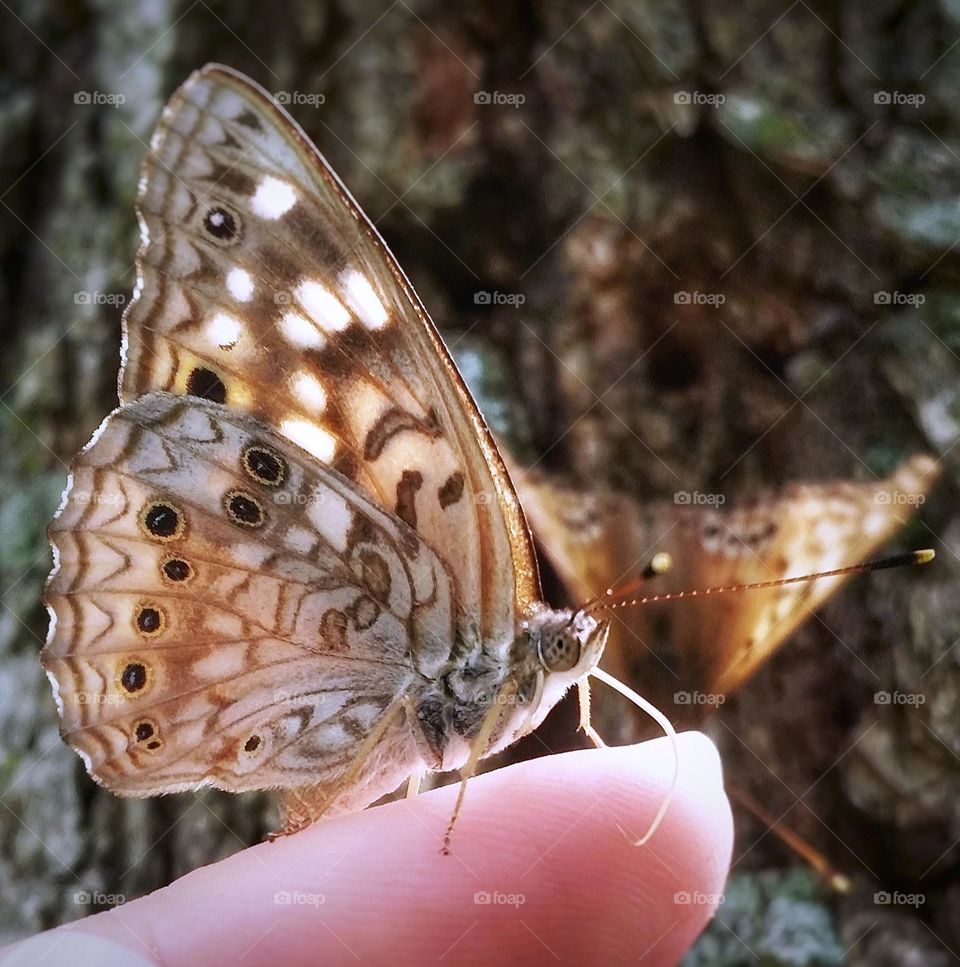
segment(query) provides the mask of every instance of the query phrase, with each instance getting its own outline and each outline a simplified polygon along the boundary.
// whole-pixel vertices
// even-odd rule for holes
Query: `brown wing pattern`
[[[138,204],[142,233],[138,294],[125,315],[125,360],[121,376],[121,398],[128,402],[153,389],[199,395],[252,414],[364,488],[374,499],[406,521],[444,558],[455,577],[463,631],[498,644],[512,639],[516,616],[539,598],[535,561],[522,513],[490,435],[416,295],[375,230],[299,127],[263,90],[225,67],[209,66],[193,75],[172,98],[157,128],[144,168]]]

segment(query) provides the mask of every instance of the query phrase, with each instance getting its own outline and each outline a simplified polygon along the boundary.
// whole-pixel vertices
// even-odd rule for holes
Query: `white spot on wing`
[[[250,202],[251,208],[256,215],[266,219],[273,219],[281,217],[296,204],[297,194],[294,188],[286,182],[268,175],[261,180]]]
[[[249,273],[243,269],[238,267],[234,267],[228,273],[226,279],[226,284],[229,291],[234,298],[238,301],[244,302],[249,300],[253,296],[254,286],[253,279]]]
[[[340,554],[346,550],[348,532],[352,523],[352,511],[343,497],[331,491],[319,491],[316,495],[316,499],[310,502],[307,509],[307,515],[319,534]]]
[[[286,533],[286,542],[291,549],[301,554],[307,554],[313,546],[315,541],[315,536],[313,532],[304,527],[296,526],[291,526]]]
[[[351,315],[339,300],[322,284],[313,280],[305,280],[299,284],[295,291],[296,298],[309,315],[320,325],[331,331],[341,331],[349,326],[351,321]]]
[[[207,333],[211,341],[222,349],[230,349],[236,344],[242,332],[243,326],[239,320],[225,312],[218,312],[207,322]]]
[[[309,407],[317,411],[322,411],[326,405],[326,392],[320,381],[314,376],[306,372],[300,372],[291,379],[291,388],[296,397]]]
[[[314,422],[300,419],[284,419],[280,425],[281,432],[292,441],[314,456],[324,462],[328,462],[333,458],[336,448],[336,440],[330,433]]]
[[[289,311],[280,319],[279,326],[282,334],[294,347],[305,349],[320,349],[325,345],[326,339],[324,335],[309,319],[297,312]]]
[[[382,328],[388,320],[388,312],[367,278],[357,270],[347,270],[340,276],[340,283],[345,292],[347,301],[354,311],[359,319],[367,328],[376,330]]]

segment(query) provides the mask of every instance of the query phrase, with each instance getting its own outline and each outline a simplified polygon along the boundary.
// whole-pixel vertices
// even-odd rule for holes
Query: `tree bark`
[[[214,58],[245,71],[272,90],[324,96],[291,109],[377,224],[434,315],[493,426],[517,456],[589,485],[610,485],[645,502],[684,489],[743,495],[796,480],[872,478],[919,450],[941,456],[947,478],[903,540],[904,546],[935,546],[939,561],[923,574],[886,575],[854,584],[727,706],[713,729],[729,770],[853,875],[857,888],[814,932],[845,949],[875,920],[878,926],[848,954],[848,963],[934,962],[960,946],[955,842],[960,832],[957,550],[960,534],[951,496],[960,478],[960,286],[959,7],[945,0],[822,3],[606,2],[310,3],[45,2],[0,11],[4,95],[0,105],[0,317],[7,355],[0,379],[0,677],[1,681],[0,914],[8,940],[96,910],[82,895],[137,896],[258,839],[272,822],[268,797],[204,794],[125,802],[96,787],[57,735],[55,707],[37,661],[47,622],[39,599],[49,560],[44,534],[72,456],[116,402],[120,311],[132,292],[137,169],[163,102],[191,70]],[[874,907],[876,883],[912,883],[928,900],[921,910]],[[796,862],[767,836],[737,868],[782,870]],[[880,688],[925,696],[920,707],[879,707],[872,698]],[[726,961],[718,933],[696,955],[704,964]],[[763,832],[743,819],[742,850]]]

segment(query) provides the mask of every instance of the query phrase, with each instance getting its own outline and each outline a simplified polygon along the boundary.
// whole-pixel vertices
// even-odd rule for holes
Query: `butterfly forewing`
[[[454,577],[461,632],[504,648],[512,639],[516,621],[539,596],[534,558],[522,514],[490,436],[420,303],[374,229],[300,129],[260,88],[226,68],[208,67],[191,77],[166,107],[145,163],[138,205],[142,228],[139,292],[125,316],[125,358],[121,379],[121,399],[130,401],[154,389],[201,396],[251,414],[366,490],[374,500],[403,519],[439,554]]]

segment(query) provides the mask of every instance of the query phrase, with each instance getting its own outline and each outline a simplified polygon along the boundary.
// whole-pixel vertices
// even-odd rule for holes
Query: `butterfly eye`
[[[559,672],[568,671],[574,668],[579,661],[581,648],[579,642],[572,634],[562,631],[554,635],[547,636],[539,641],[538,650],[541,663],[548,671]]]
[[[231,490],[225,495],[223,503],[227,514],[233,522],[239,526],[249,528],[258,528],[264,524],[266,517],[265,511],[259,500],[251,494],[241,490]]]
[[[203,218],[203,227],[208,238],[221,247],[225,247],[235,244],[242,239],[242,225],[238,212],[222,204],[219,204],[208,209]]]
[[[139,526],[151,537],[164,541],[171,541],[182,537],[186,527],[186,521],[183,512],[172,504],[165,501],[152,501],[142,508],[138,517]]]
[[[243,452],[241,459],[243,468],[249,476],[262,485],[272,487],[279,487],[288,477],[288,466],[285,460],[276,452],[260,444],[248,446]]]

